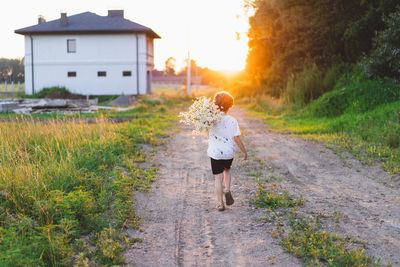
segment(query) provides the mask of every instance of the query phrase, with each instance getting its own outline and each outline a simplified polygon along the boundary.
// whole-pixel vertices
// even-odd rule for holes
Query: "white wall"
[[[89,94],[103,95],[112,94],[137,94],[138,91],[137,84],[139,84],[139,94],[146,94],[146,68],[148,68],[146,62],[146,38],[145,34],[109,34],[97,35],[94,34],[90,35],[36,35],[32,36],[33,40],[34,68],[34,81],[35,93],[45,87],[58,86],[64,86],[72,92],[86,95]],[[31,67],[31,45],[30,36],[25,36],[25,88],[27,94],[32,94]],[[76,39],[76,53],[67,53],[67,39]],[[139,61],[136,60],[136,37],[138,37],[139,49]],[[97,77],[97,71],[107,71],[107,77]],[[122,71],[132,71],[132,76],[123,78]],[[68,71],[76,71],[77,77],[67,77]],[[139,80],[137,81],[137,71],[139,74]]]
[[[146,79],[146,63],[147,59],[146,46],[147,48],[146,40],[146,36],[147,35],[143,34],[142,35],[138,35],[139,37],[138,41],[139,45],[139,90],[140,94],[146,94],[146,84],[147,86]]]

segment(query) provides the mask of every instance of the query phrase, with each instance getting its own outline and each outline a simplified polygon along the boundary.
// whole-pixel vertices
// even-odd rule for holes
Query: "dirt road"
[[[279,240],[275,239],[266,231],[266,227],[255,219],[263,214],[249,206],[248,199],[255,187],[255,180],[249,178],[250,167],[261,162],[264,166],[262,176],[282,177],[281,185],[293,195],[301,195],[306,199],[304,211],[325,214],[325,228],[344,236],[351,236],[367,243],[366,254],[378,258],[385,264],[389,261],[395,266],[400,266],[400,190],[387,187],[380,182],[390,180],[390,176],[377,167],[368,167],[351,158],[344,160],[328,149],[308,141],[268,132],[268,127],[259,120],[246,114],[244,110],[234,108],[231,113],[238,121],[244,135],[246,145],[252,154],[248,162],[241,162],[235,159],[233,170],[233,192],[236,202],[224,212],[218,212],[215,208],[214,182],[206,153],[207,141],[205,136],[191,136],[191,129],[185,128],[171,137],[166,150],[157,152],[155,161],[159,163],[160,177],[149,194],[137,193],[137,213],[143,217],[142,232],[131,231],[131,236],[142,237],[144,241],[136,248],[127,250],[124,255],[129,265],[145,266],[301,266],[303,261],[285,252],[278,244]]]

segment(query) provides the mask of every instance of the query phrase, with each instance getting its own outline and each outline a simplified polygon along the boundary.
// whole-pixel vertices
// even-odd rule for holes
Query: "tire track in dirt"
[[[207,146],[207,140],[205,136],[192,136],[190,129],[184,128],[170,138],[166,150],[158,152],[154,159],[160,170],[159,177],[149,194],[135,192],[136,200],[136,213],[142,217],[142,231],[132,230],[127,231],[130,237],[143,237],[143,242],[138,244],[137,248],[128,249],[124,253],[128,265],[145,266],[266,266],[274,264],[278,266],[302,266],[302,261],[284,252],[277,242],[266,230],[264,226],[255,220],[259,213],[248,205],[248,196],[255,186],[254,181],[249,181],[244,174],[239,162],[234,162],[233,171],[232,189],[235,199],[235,204],[222,213],[215,210],[216,200],[214,189],[214,179],[210,169],[209,159],[206,154]]]
[[[400,266],[400,189],[387,186],[381,182],[391,183],[400,177],[393,177],[378,166],[365,166],[348,154],[344,153],[346,160],[340,157],[321,145],[308,141],[283,135],[279,135],[269,131],[268,125],[263,124],[261,120],[246,114],[244,110],[236,108],[232,110],[232,115],[238,119],[239,124],[245,133],[245,138],[253,147],[258,158],[266,164],[272,166],[271,175],[285,178],[281,183],[285,189],[295,195],[301,195],[307,199],[303,211],[326,215],[325,227],[329,230],[344,236],[351,236],[366,243],[366,254],[381,259],[381,263],[386,264],[390,261],[393,266]],[[335,214],[340,217],[338,222],[334,220]]]

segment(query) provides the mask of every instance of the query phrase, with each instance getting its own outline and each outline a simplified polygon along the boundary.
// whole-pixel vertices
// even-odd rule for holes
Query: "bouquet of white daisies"
[[[189,108],[189,112],[181,112],[179,115],[182,119],[179,121],[188,125],[193,125],[194,127],[193,133],[198,134],[202,131],[207,131],[220,120],[223,114],[218,108],[218,106],[214,104],[211,98],[201,97],[195,100],[193,104]]]

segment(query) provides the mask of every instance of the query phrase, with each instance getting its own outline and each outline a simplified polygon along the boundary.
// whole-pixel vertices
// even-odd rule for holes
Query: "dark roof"
[[[78,14],[67,17],[68,22],[66,26],[62,26],[61,22],[61,18],[53,21],[45,22],[32,26],[16,30],[14,32],[22,35],[35,34],[76,34],[99,33],[146,33],[149,37],[156,38],[162,38],[155,33],[152,29],[126,19],[122,17],[112,16],[100,16],[94,13],[88,12]]]

